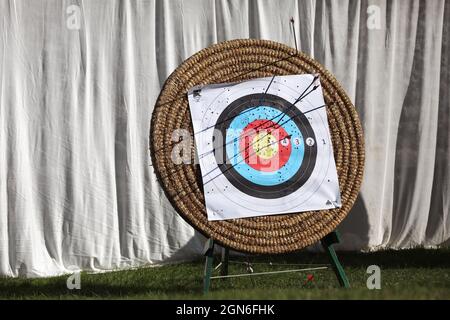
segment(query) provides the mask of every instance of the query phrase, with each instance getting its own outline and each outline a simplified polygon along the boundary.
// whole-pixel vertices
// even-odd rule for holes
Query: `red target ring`
[[[242,131],[240,142],[240,150],[242,157],[249,166],[256,170],[264,172],[270,172],[277,171],[287,163],[291,154],[291,142],[285,129],[271,120],[262,119],[260,120],[256,120],[248,124]]]

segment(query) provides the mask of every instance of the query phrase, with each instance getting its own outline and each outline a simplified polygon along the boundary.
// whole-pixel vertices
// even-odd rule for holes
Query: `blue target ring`
[[[256,184],[264,186],[274,186],[287,181],[293,177],[300,168],[304,157],[305,147],[303,135],[291,117],[276,108],[268,106],[259,106],[250,112],[241,113],[232,120],[228,128],[225,140],[226,152],[231,164],[240,175],[249,181]],[[272,119],[282,125],[281,126],[290,136],[290,141],[298,141],[298,144],[292,142],[292,151],[287,163],[277,170],[269,172],[257,170],[247,164],[240,149],[240,139],[243,135],[243,128],[256,120],[263,120],[266,119]]]

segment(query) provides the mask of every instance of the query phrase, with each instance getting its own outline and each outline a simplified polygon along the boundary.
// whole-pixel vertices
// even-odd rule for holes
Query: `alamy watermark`
[[[367,278],[366,285],[369,290],[377,289],[381,289],[381,270],[379,266],[375,265],[371,265],[367,268],[366,273],[371,275]]]
[[[81,272],[77,266],[69,266],[68,269],[74,272],[68,277],[66,281],[66,285],[69,290],[80,290],[81,288]]]
[[[213,129],[212,139],[206,142],[207,145],[202,153],[198,154],[195,146],[195,142],[190,132],[185,129],[177,129],[172,132],[172,142],[171,159],[173,163],[177,165],[184,164],[198,164],[199,160],[212,156],[216,159],[218,164],[236,164],[244,162],[250,165],[256,165],[264,171],[269,171],[278,168],[283,160],[283,155],[288,153],[291,148],[304,148],[301,138],[288,136],[282,128],[260,129],[253,129],[247,130],[243,135],[241,130],[229,128],[226,132],[225,138],[220,130]],[[306,137],[304,144],[311,147],[316,143],[313,137]],[[227,157],[227,154],[232,156]]]
[[[70,30],[79,30],[81,27],[81,10],[79,6],[77,5],[71,5],[66,8],[66,27]]]
[[[380,30],[381,28],[381,8],[377,5],[368,5],[366,13],[367,11],[368,16],[367,21],[367,28],[370,30]]]

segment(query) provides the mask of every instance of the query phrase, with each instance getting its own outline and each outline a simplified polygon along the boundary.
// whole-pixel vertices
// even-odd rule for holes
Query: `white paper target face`
[[[196,145],[202,176],[208,220],[218,220],[300,212],[335,208],[341,206],[341,197],[324,101],[319,79],[312,75],[307,74],[261,78],[233,84],[219,84],[192,88],[188,95]]]

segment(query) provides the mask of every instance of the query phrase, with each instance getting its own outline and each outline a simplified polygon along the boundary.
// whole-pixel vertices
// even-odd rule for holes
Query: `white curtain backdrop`
[[[450,119],[450,1],[356,1],[240,1],[54,0],[50,1],[0,0],[0,275],[33,277],[57,275],[74,269],[105,270],[184,260],[199,256],[205,240],[176,214],[165,197],[153,173],[148,148],[149,126],[154,103],[167,76],[186,58],[205,47],[224,40],[239,38],[264,38],[295,46],[288,19],[294,16],[298,48],[321,62],[339,79],[357,107],[365,130],[367,161],[362,192],[353,210],[340,228],[345,240],[340,248],[350,250],[434,246],[446,242],[450,236]]]

